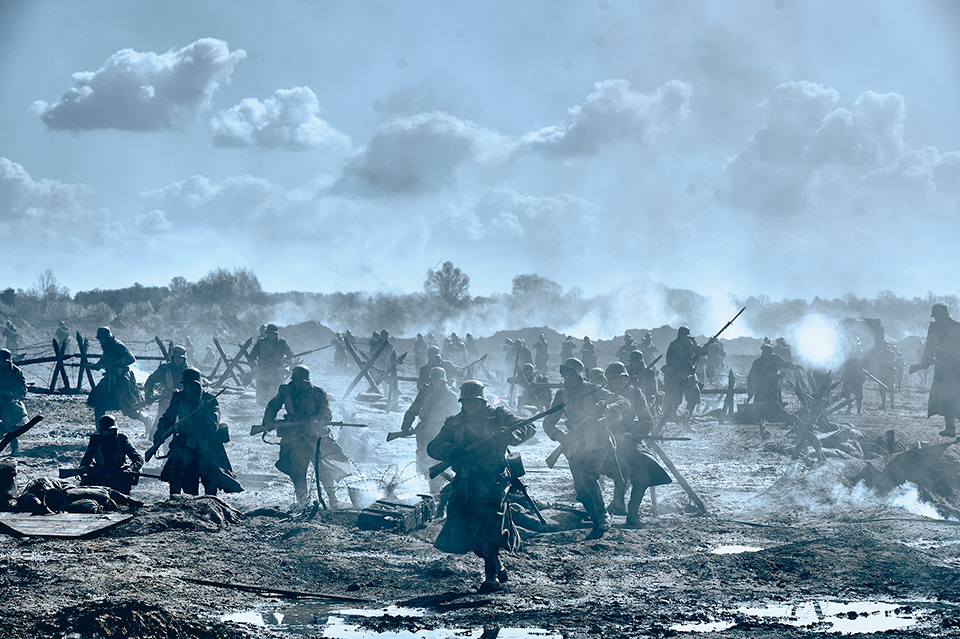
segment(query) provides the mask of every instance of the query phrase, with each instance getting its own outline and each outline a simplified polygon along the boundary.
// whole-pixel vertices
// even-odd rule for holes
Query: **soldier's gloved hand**
[[[519,441],[513,430],[508,428],[500,428],[495,434],[494,438],[503,445],[510,445],[518,442]]]

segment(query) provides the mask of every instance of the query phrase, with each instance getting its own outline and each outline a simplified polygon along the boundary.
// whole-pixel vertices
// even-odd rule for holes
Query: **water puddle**
[[[324,637],[334,639],[446,639],[450,637],[464,638],[503,639],[561,639],[561,635],[534,628],[499,628],[398,630],[375,632],[350,621],[354,617],[399,617],[415,619],[426,615],[424,609],[393,606],[372,609],[353,608],[317,603],[298,603],[294,604],[278,604],[274,606],[235,612],[221,616],[220,620],[224,622],[244,623],[290,633]]]
[[[749,552],[757,552],[762,550],[764,548],[739,545],[726,545],[715,548],[710,551],[713,554],[723,555],[744,553]]]
[[[767,621],[797,627],[809,627],[810,631],[846,634],[857,633],[875,633],[906,628],[917,624],[921,615],[929,612],[939,604],[928,602],[899,603],[893,602],[866,601],[858,602],[817,601],[796,604],[770,605],[761,607],[741,606],[732,613],[736,618],[744,616],[754,623]],[[676,624],[670,627],[674,631],[697,632],[719,632],[735,626],[735,621],[717,621],[704,623]]]

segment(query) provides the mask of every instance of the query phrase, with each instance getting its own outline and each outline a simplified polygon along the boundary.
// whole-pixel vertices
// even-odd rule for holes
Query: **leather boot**
[[[611,526],[610,522],[598,484],[588,497],[588,502],[585,506],[594,524],[593,528],[589,534],[584,538],[587,540],[593,540],[602,538],[605,533],[609,530]]]
[[[956,437],[955,422],[955,418],[952,416],[946,416],[945,419],[945,429],[939,433],[940,436],[945,437]]]
[[[479,593],[488,593],[500,590],[502,587],[501,583],[497,580],[498,566],[498,557],[484,557],[484,579],[477,591]]]

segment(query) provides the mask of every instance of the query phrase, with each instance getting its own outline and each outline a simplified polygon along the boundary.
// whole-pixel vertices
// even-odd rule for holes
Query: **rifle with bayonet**
[[[335,344],[327,344],[329,345],[322,346],[317,348],[294,354],[291,359],[299,358],[300,357],[332,347]]]
[[[149,461],[156,453],[162,445],[171,435],[177,431],[177,426],[181,423],[186,421],[199,412],[205,406],[227,390],[222,388],[218,393],[204,400],[192,411],[185,417],[178,419],[177,423],[167,433],[162,433],[158,430],[155,435],[154,439],[154,443],[146,452],[144,456],[145,461]]]
[[[545,411],[533,416],[518,423],[510,429],[514,432],[539,419],[563,409],[565,404],[561,403]],[[430,479],[434,479],[453,464],[450,460],[445,462],[441,462],[430,467],[429,472]],[[489,440],[481,440],[469,446],[465,449],[464,454],[474,451],[489,442]]]

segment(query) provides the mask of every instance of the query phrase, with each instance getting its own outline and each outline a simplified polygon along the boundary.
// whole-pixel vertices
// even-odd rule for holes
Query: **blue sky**
[[[8,238],[0,285],[29,288],[47,267],[72,291],[133,284],[162,285],[178,274],[195,280],[214,268],[252,268],[267,290],[420,290],[426,270],[450,259],[470,276],[474,295],[509,291],[513,275],[532,272],[591,294],[629,291],[649,281],[714,296],[766,294],[774,298],[843,295],[956,293],[957,239],[960,235],[960,4],[949,0],[793,1],[403,2],[236,1],[24,2],[0,0],[0,232]]]

